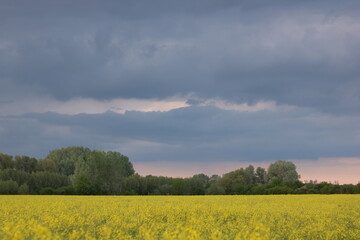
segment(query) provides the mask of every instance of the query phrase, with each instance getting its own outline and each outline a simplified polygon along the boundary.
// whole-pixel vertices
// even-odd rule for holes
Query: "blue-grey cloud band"
[[[108,150],[115,149],[134,157],[135,161],[179,161],[196,159],[200,161],[235,160],[259,161],[284,158],[311,159],[322,157],[359,157],[360,77],[360,1],[227,1],[171,1],[167,0],[143,1],[45,1],[0,1],[0,151],[16,154],[25,154],[43,157],[50,149],[72,145],[84,145]],[[84,104],[89,101],[100,102],[98,109],[106,108],[106,100],[113,105],[122,99],[132,100],[151,99],[164,101],[175,96],[180,98],[189,106],[161,112],[129,111],[124,114],[108,113],[66,115],[58,109],[61,104],[79,100]],[[292,110],[237,111],[202,104],[213,99],[252,107],[261,102],[290,106]],[[28,106],[32,101],[36,104],[43,99],[56,102],[56,107],[46,106],[51,113]],[[13,109],[21,109],[15,117]],[[120,109],[132,109],[124,106]]]

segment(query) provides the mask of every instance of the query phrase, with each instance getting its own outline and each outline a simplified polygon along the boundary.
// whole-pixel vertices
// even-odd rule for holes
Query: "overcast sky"
[[[55,0],[29,1],[0,0],[0,152],[15,155],[27,155],[42,158],[52,149],[75,145],[80,145],[96,149],[117,151],[129,156],[139,174],[186,176],[201,172],[221,174],[249,164],[267,167],[269,163],[279,159],[295,161],[302,178],[357,183],[360,179],[360,0],[346,1],[329,0],[298,1],[174,0],[121,0],[105,1],[95,0],[59,1]]]

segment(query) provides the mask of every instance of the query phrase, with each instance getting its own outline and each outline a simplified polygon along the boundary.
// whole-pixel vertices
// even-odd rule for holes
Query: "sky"
[[[50,150],[74,145],[109,151],[117,151],[129,157],[137,172],[143,175],[190,176],[197,173],[221,174],[250,165],[267,167],[270,163],[281,159],[295,162],[302,180],[337,181],[341,183],[357,183],[360,178],[360,0],[273,1],[257,0],[252,1],[238,0],[137,0],[79,0],[75,1],[39,0],[0,0],[0,152],[44,158]]]

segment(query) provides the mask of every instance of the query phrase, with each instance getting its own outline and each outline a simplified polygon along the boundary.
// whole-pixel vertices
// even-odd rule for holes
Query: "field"
[[[222,239],[348,239],[360,239],[360,195],[284,195],[282,196],[127,196],[0,196],[0,239]]]

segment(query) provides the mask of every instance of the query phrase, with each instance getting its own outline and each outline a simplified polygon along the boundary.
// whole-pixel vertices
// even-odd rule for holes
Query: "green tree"
[[[77,193],[74,187],[72,186],[65,186],[61,187],[57,189],[56,189],[55,193],[58,195],[76,195]]]
[[[0,153],[0,170],[2,170],[10,168],[10,169],[14,168],[14,164],[13,157],[11,155],[3,154],[5,153]]]
[[[266,170],[264,168],[258,167],[257,166],[255,175],[256,177],[256,183],[259,184],[265,184],[266,182],[266,178],[267,178],[266,174]]]
[[[16,170],[25,171],[23,172],[31,173],[36,171],[38,167],[37,165],[38,163],[37,159],[29,157],[30,156],[15,156],[15,166]]]
[[[174,178],[172,181],[172,190],[174,195],[184,195],[186,189],[185,188],[185,184],[184,179],[180,178]]]
[[[206,194],[209,195],[225,195],[226,193],[224,188],[220,186],[216,183],[214,183],[210,185],[206,190]]]
[[[53,195],[55,194],[55,190],[53,188],[49,187],[44,187],[46,188],[42,188],[39,193],[42,195]]]
[[[89,180],[91,184],[95,186],[99,189],[101,194],[121,194],[123,191],[124,182],[125,178],[135,173],[132,165],[128,158],[116,152],[107,152],[96,150],[94,150],[87,153],[84,161],[78,161],[75,167],[75,171],[74,176],[75,178],[80,175],[84,175]]]
[[[31,174],[28,173],[23,171],[19,171],[14,169],[6,169],[1,171],[0,172],[0,180],[6,181],[7,180],[12,180],[16,182],[20,185],[27,183],[31,180]]]
[[[206,175],[202,173],[201,174],[197,174],[188,180],[189,188],[189,194],[194,195],[204,195],[205,193],[206,188],[209,181],[209,177]]]
[[[134,174],[124,179],[124,187],[125,185],[124,193],[128,195],[141,195],[145,194],[144,187],[144,182],[142,177],[138,174]]]
[[[276,186],[266,189],[266,193],[269,194],[290,194],[294,192],[292,189],[286,186]]]
[[[98,194],[98,192],[95,186],[89,181],[85,175],[78,175],[77,177],[76,175],[74,186],[75,184],[75,189],[77,193],[77,194],[84,195],[91,195]]]
[[[161,184],[158,188],[159,193],[163,195],[172,195],[173,191],[173,185],[171,184],[163,184],[162,186]]]
[[[198,174],[193,175],[193,177],[191,178],[199,180],[203,185],[206,185],[209,181],[210,180],[209,176],[205,175],[207,174],[202,173]]]
[[[55,171],[61,174],[68,175],[73,175],[75,172],[75,167],[78,162],[82,162],[86,161],[86,158],[91,150],[87,148],[80,146],[73,146],[69,147],[53,150],[49,152],[49,153],[44,160],[43,165],[44,170],[49,169],[52,171],[55,169]],[[55,164],[55,166],[52,165]]]
[[[247,180],[246,179],[247,183],[245,184],[251,184],[251,185],[256,183],[256,177],[255,170],[254,166],[250,165],[246,168],[245,169],[245,173]]]
[[[57,168],[56,163],[54,160],[47,158],[39,160],[38,164],[39,166],[39,170],[44,171],[53,172],[57,172]]]
[[[18,192],[18,185],[15,181],[11,180],[3,181],[0,180],[0,194],[17,194]]]
[[[238,193],[240,194],[244,194],[242,190],[240,189],[247,188],[246,186],[251,185],[255,182],[256,176],[255,178],[254,167],[250,165],[250,166],[245,169],[241,168],[237,170],[224,174],[222,178],[219,181],[220,186],[222,186],[227,194],[234,194]]]
[[[28,184],[31,191],[33,191],[40,194],[40,190],[47,187],[54,189],[56,189],[64,186],[68,186],[71,184],[70,180],[68,176],[57,173],[47,172],[35,172],[31,174],[31,176],[30,180]]]
[[[296,165],[289,161],[279,160],[274,163],[270,164],[270,165],[267,172],[268,181],[270,181],[275,178],[279,179],[286,184],[292,184],[299,180],[300,176],[297,172],[296,169]]]
[[[18,194],[20,194],[25,195],[29,193],[29,186],[27,184],[23,184],[19,186],[18,190]]]

